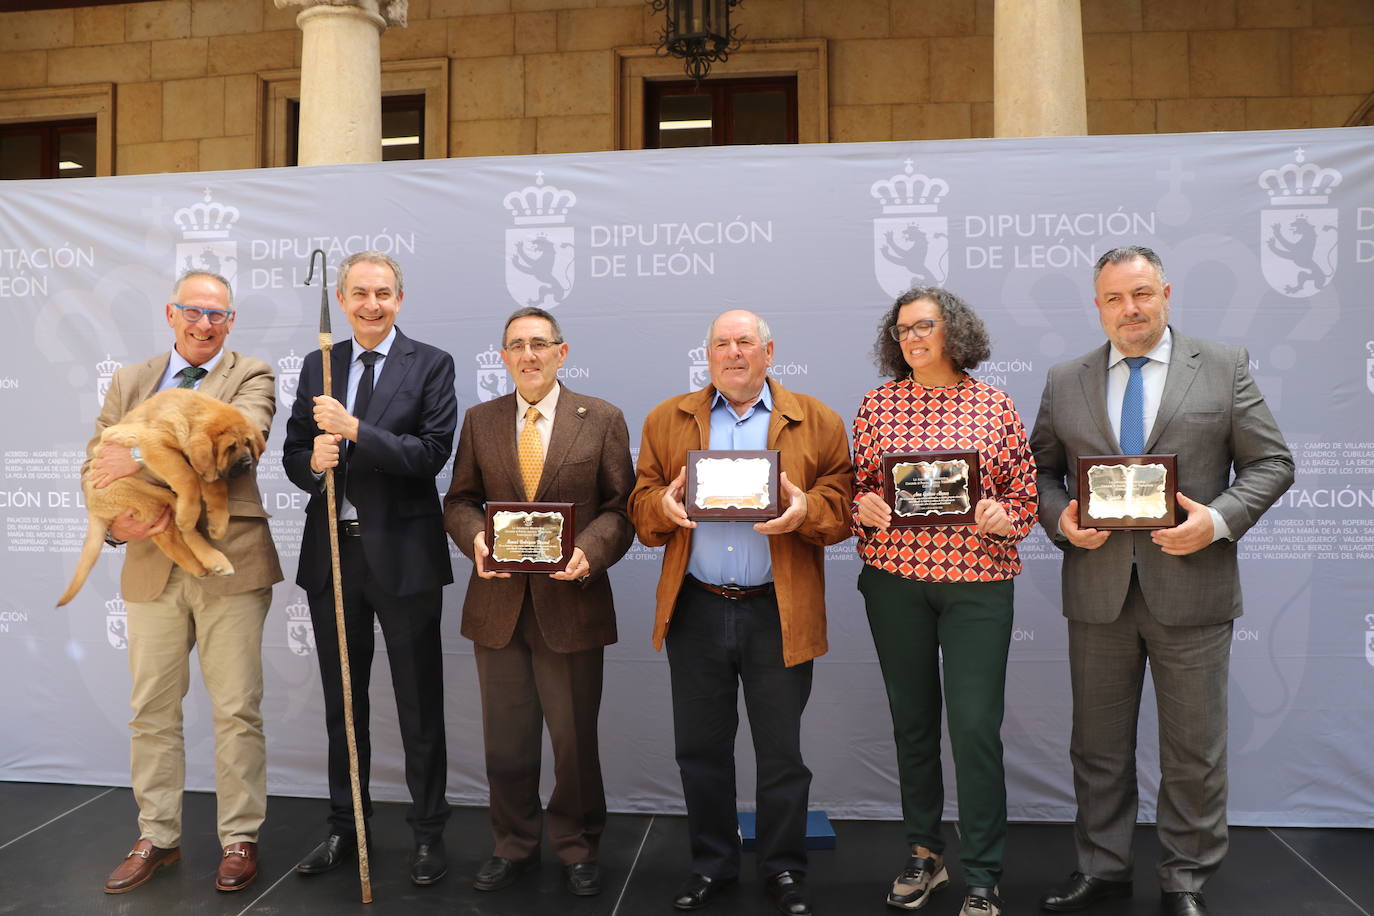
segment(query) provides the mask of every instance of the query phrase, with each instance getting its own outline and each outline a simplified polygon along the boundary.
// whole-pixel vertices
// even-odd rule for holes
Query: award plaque
[[[571,559],[575,528],[574,504],[547,502],[488,502],[486,508],[486,542],[489,552],[484,565],[488,571],[534,573],[557,572],[566,568]]]
[[[779,452],[775,450],[688,450],[687,455],[687,475],[684,504],[687,516],[693,520],[766,521],[781,515],[779,493]]]
[[[882,459],[884,498],[892,509],[891,527],[974,524],[975,508],[981,496],[978,453],[975,449],[885,454]]]
[[[1157,454],[1136,456],[1080,456],[1077,460],[1078,523],[1080,527],[1108,530],[1119,529],[1141,530],[1173,527],[1178,523],[1177,500],[1177,454]]]

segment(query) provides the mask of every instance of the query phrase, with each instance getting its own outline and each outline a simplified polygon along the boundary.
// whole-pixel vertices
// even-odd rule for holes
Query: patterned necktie
[[[180,374],[182,377],[177,387],[187,389],[195,389],[198,381],[207,374],[207,370],[201,367],[192,367],[188,366],[182,370]]]
[[[518,440],[518,462],[527,500],[533,500],[542,474],[543,459],[542,438],[535,422],[541,415],[536,407],[530,406],[526,412],[525,421]]]
[[[1144,412],[1144,397],[1142,367],[1149,361],[1149,357],[1128,357],[1123,361],[1129,366],[1129,375],[1122,403],[1120,421],[1120,444],[1124,455],[1142,454],[1145,447]]]

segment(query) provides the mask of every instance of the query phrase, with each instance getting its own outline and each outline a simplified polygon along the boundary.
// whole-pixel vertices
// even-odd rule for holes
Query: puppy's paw
[[[227,532],[228,522],[227,518],[222,521],[217,521],[211,520],[207,527],[207,531],[210,537],[217,540],[223,538]]]
[[[216,576],[228,576],[234,574],[234,569],[228,558],[216,551],[212,556],[208,557],[206,563],[207,575]]]

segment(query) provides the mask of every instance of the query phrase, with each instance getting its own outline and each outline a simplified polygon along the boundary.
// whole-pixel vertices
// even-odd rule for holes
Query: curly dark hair
[[[951,360],[956,370],[971,370],[991,356],[991,350],[988,336],[983,322],[959,296],[941,287],[914,287],[901,295],[886,312],[879,324],[877,338],[871,354],[881,374],[898,380],[910,376],[911,370],[903,356],[900,344],[892,339],[888,330],[895,324],[901,307],[918,300],[929,299],[936,304],[944,324],[944,352]]]

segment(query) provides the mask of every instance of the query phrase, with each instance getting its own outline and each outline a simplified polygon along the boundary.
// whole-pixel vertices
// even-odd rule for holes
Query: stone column
[[[1087,134],[1083,42],[1080,0],[996,0],[994,19],[994,134],[998,137],[1081,135]]]
[[[278,8],[302,7],[296,21],[303,33],[298,165],[310,165],[381,161],[381,139],[380,34],[389,26],[406,26],[407,0],[274,0]]]

